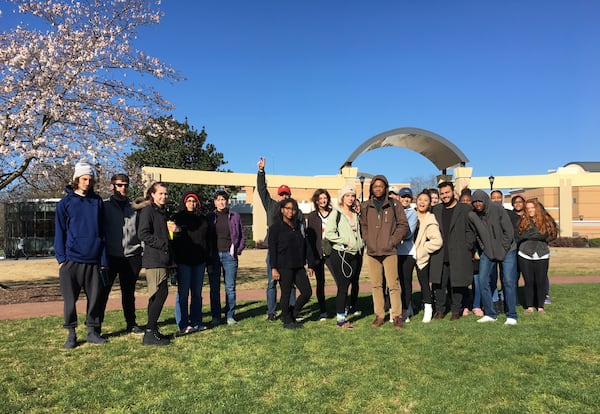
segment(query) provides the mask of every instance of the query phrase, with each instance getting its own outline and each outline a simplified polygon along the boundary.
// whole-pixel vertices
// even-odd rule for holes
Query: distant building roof
[[[600,172],[600,162],[570,162],[566,164],[565,163],[564,167],[571,166],[569,165],[574,165],[578,166],[583,170],[587,172]]]

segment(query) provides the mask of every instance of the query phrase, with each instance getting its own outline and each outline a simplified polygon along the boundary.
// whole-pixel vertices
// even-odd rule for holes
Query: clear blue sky
[[[230,1],[162,1],[165,14],[160,25],[142,31],[139,41],[140,48],[174,66],[187,80],[173,85],[166,83],[157,84],[159,91],[177,106],[175,117],[182,121],[186,116],[190,124],[198,129],[205,125],[210,141],[225,155],[226,167],[236,172],[255,172],[259,155],[267,158],[267,174],[320,175],[336,174],[343,161],[364,141],[381,132],[400,127],[416,127],[432,131],[451,141],[469,157],[474,176],[542,174],[572,161],[600,161],[600,1],[366,1],[362,0]],[[407,182],[412,177],[436,175],[440,173],[430,161],[415,152],[398,148],[384,148],[359,156],[354,163],[363,172],[386,174],[391,182]]]

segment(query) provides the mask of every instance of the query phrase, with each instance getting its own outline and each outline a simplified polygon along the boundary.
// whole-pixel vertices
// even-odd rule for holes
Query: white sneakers
[[[477,320],[478,323],[481,323],[494,322],[498,319],[491,317],[487,315],[486,315]],[[517,319],[508,317],[510,318],[507,318],[504,324],[505,325],[517,325]]]
[[[428,323],[431,321],[433,313],[432,304],[426,304],[428,303],[424,304],[424,314],[422,322],[424,323]]]
[[[478,323],[481,323],[494,322],[498,319],[494,318],[493,318],[487,315],[484,316],[477,320]]]

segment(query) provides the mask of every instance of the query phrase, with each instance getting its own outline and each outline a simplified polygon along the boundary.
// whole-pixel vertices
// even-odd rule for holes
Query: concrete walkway
[[[38,302],[4,305],[0,305],[0,320],[12,320],[34,318],[46,316],[62,316],[63,312],[63,301],[54,301],[52,302]],[[558,276],[550,277],[550,285],[557,284],[594,283],[600,283],[600,275],[594,276]],[[261,300],[266,301],[266,294],[265,289],[251,289],[247,290],[237,290],[237,301]],[[136,294],[136,305],[138,312],[146,309],[148,298],[142,294]],[[121,297],[113,297],[108,300],[107,310],[121,310]],[[165,306],[174,306],[176,289],[170,286],[169,294]],[[77,302],[77,309],[79,314],[85,314],[86,305],[86,301],[84,297]],[[336,288],[332,285],[327,285],[325,291],[327,297],[335,296],[336,292]],[[360,287],[360,293],[370,293],[371,287],[369,283],[363,283]],[[208,287],[203,288],[203,303],[209,303],[208,292]],[[416,290],[421,289],[416,281],[412,287]],[[222,304],[224,301],[224,293],[222,288]],[[118,285],[113,288],[118,292]],[[313,297],[314,295],[314,285],[313,287]]]

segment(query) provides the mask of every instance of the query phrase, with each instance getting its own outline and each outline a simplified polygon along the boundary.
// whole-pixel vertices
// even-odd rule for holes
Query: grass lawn
[[[446,320],[423,324],[418,314],[403,330],[394,330],[389,322],[379,329],[371,328],[371,298],[362,295],[360,305],[366,314],[355,321],[356,330],[338,331],[333,320],[322,322],[308,320],[303,329],[292,331],[282,329],[280,323],[265,322],[265,303],[261,301],[242,303],[238,315],[241,321],[237,326],[222,326],[203,332],[175,338],[169,347],[142,347],[140,336],[119,333],[124,327],[121,311],[108,312],[105,331],[114,332],[106,345],[96,346],[83,343],[73,350],[62,350],[66,334],[58,317],[0,322],[1,349],[0,412],[86,412],[137,413],[160,412],[205,413],[599,413],[600,407],[600,315],[597,311],[598,289],[596,285],[554,285],[546,315],[521,315],[517,326],[505,326],[503,315],[495,324],[477,324],[473,315],[454,322]],[[165,309],[162,316],[164,333],[174,332],[173,309]],[[307,308],[314,314],[318,312],[314,300]],[[85,327],[79,326],[78,335],[84,340]],[[333,298],[329,298],[328,305],[333,308]]]

